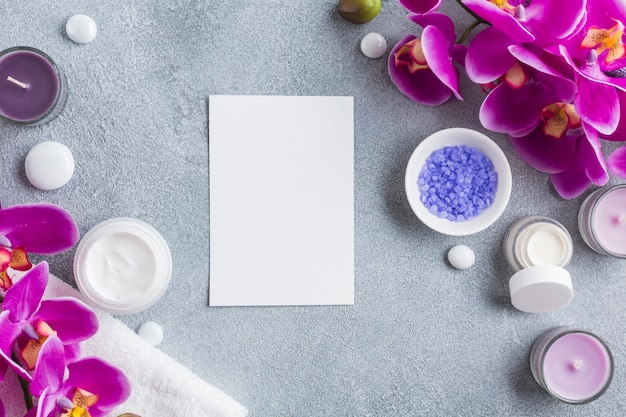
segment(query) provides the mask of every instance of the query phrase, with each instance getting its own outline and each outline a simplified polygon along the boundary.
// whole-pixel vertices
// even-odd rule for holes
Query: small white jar
[[[520,219],[511,226],[505,237],[504,248],[507,260],[510,266],[516,271],[536,265],[552,265],[564,268],[570,263],[573,253],[573,243],[569,233],[562,224],[550,218],[539,216],[529,216]]]
[[[555,311],[566,306],[572,301],[574,293],[570,274],[565,268],[569,263],[573,254],[573,243],[570,235],[563,225],[552,219],[540,216],[528,216],[519,220],[511,226],[504,239],[504,251],[507,260],[512,269],[517,272],[509,279],[509,286],[512,304],[519,310],[531,313],[542,313]]]
[[[163,294],[169,285],[172,269],[171,255],[166,241],[153,227],[139,220],[130,218],[115,218],[100,223],[87,232],[78,245],[74,259],[74,275],[78,288],[92,306],[113,314],[130,314],[145,310],[156,302]]]

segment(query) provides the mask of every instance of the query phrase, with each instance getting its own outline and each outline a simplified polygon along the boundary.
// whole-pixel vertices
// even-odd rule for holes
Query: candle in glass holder
[[[578,219],[580,232],[584,240],[589,247],[600,254],[622,258],[626,258],[626,184],[611,187],[601,188],[595,191],[586,198],[581,206]]]
[[[609,386],[612,380],[614,367],[612,354],[604,341],[597,336],[589,332],[565,327],[560,327],[548,331],[538,338],[531,349],[530,364],[532,374],[537,383],[555,398],[573,404],[581,404],[590,402],[601,396]]]
[[[67,96],[67,88],[65,79],[54,61],[46,53],[34,48],[21,46],[10,48],[0,52],[0,117],[14,123],[30,125],[38,125],[48,122],[56,117],[63,110]]]

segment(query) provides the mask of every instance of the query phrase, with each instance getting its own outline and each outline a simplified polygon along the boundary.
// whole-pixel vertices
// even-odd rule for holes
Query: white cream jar
[[[100,223],[87,232],[78,245],[74,259],[74,275],[78,288],[92,306],[114,314],[130,314],[145,310],[152,305],[163,295],[169,284],[172,268],[171,255],[167,244],[159,232],[145,222],[131,218],[115,218]]]

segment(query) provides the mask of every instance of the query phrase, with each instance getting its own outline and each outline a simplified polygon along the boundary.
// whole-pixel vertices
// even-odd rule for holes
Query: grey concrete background
[[[73,212],[82,234],[101,221],[118,216],[133,216],[154,225],[169,242],[174,262],[173,278],[167,294],[148,311],[120,318],[133,330],[149,319],[162,323],[166,335],[159,348],[248,407],[252,416],[528,416],[583,415],[622,416],[626,411],[625,323],[626,307],[626,262],[597,255],[585,246],[575,224],[582,197],[571,201],[561,200],[552,190],[547,177],[527,167],[503,136],[490,134],[509,157],[514,183],[510,204],[502,217],[489,229],[469,237],[449,237],[430,231],[413,216],[403,193],[404,166],[420,140],[443,127],[467,127],[486,133],[476,116],[484,93],[464,77],[461,89],[465,99],[430,109],[413,103],[397,92],[387,76],[385,59],[371,60],[359,53],[359,40],[369,32],[383,33],[391,46],[408,33],[420,33],[397,2],[384,0],[381,15],[366,25],[350,25],[335,14],[335,0],[250,0],[219,2],[194,0],[60,1],[25,0],[0,4],[0,48],[26,44],[43,50],[55,59],[67,75],[71,90],[66,110],[49,125],[32,128],[0,124],[0,200],[4,206],[41,201],[57,203]],[[208,308],[208,252],[209,220],[207,100],[210,94],[350,95],[355,97],[355,306],[336,307]],[[509,225],[524,215],[547,215],[563,223],[574,237],[574,258],[570,267],[576,295],[571,306],[552,314],[528,315],[512,308],[506,283],[511,273],[502,255],[502,239]],[[533,380],[527,363],[530,346],[541,332],[559,325],[573,325],[596,332],[608,342],[617,361],[613,385],[599,400],[584,406],[569,406],[550,398]],[[74,153],[77,171],[69,184],[56,191],[42,192],[28,185],[22,164],[29,148],[47,139],[65,143]],[[74,44],[63,33],[64,22],[76,12],[92,16],[100,27],[97,39],[89,45]],[[448,248],[460,243],[473,247],[478,260],[468,271],[456,271],[445,261]],[[72,250],[47,259],[53,272],[72,284]],[[452,1],[446,0],[442,10],[452,15],[460,33],[472,20]]]

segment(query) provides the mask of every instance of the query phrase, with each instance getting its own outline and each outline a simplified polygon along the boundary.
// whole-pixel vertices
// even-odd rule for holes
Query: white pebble
[[[475,260],[475,255],[472,249],[465,245],[458,245],[451,248],[448,253],[448,259],[452,266],[458,269],[468,269],[474,264]]]
[[[66,32],[69,38],[75,42],[85,44],[94,40],[97,34],[97,26],[94,20],[88,16],[80,14],[76,14],[69,18],[66,23]]]
[[[366,57],[375,59],[382,57],[385,53],[387,49],[387,43],[384,37],[377,33],[369,33],[363,37],[360,44],[361,50]]]
[[[162,327],[157,323],[149,321],[142,324],[138,330],[138,335],[143,339],[152,345],[156,346],[162,342],[164,336]]]
[[[60,143],[51,141],[47,141],[34,146],[28,153],[25,160],[25,169],[26,175],[30,183],[35,187],[42,190],[53,190],[64,186],[71,178],[74,172],[74,158],[68,147]]]

